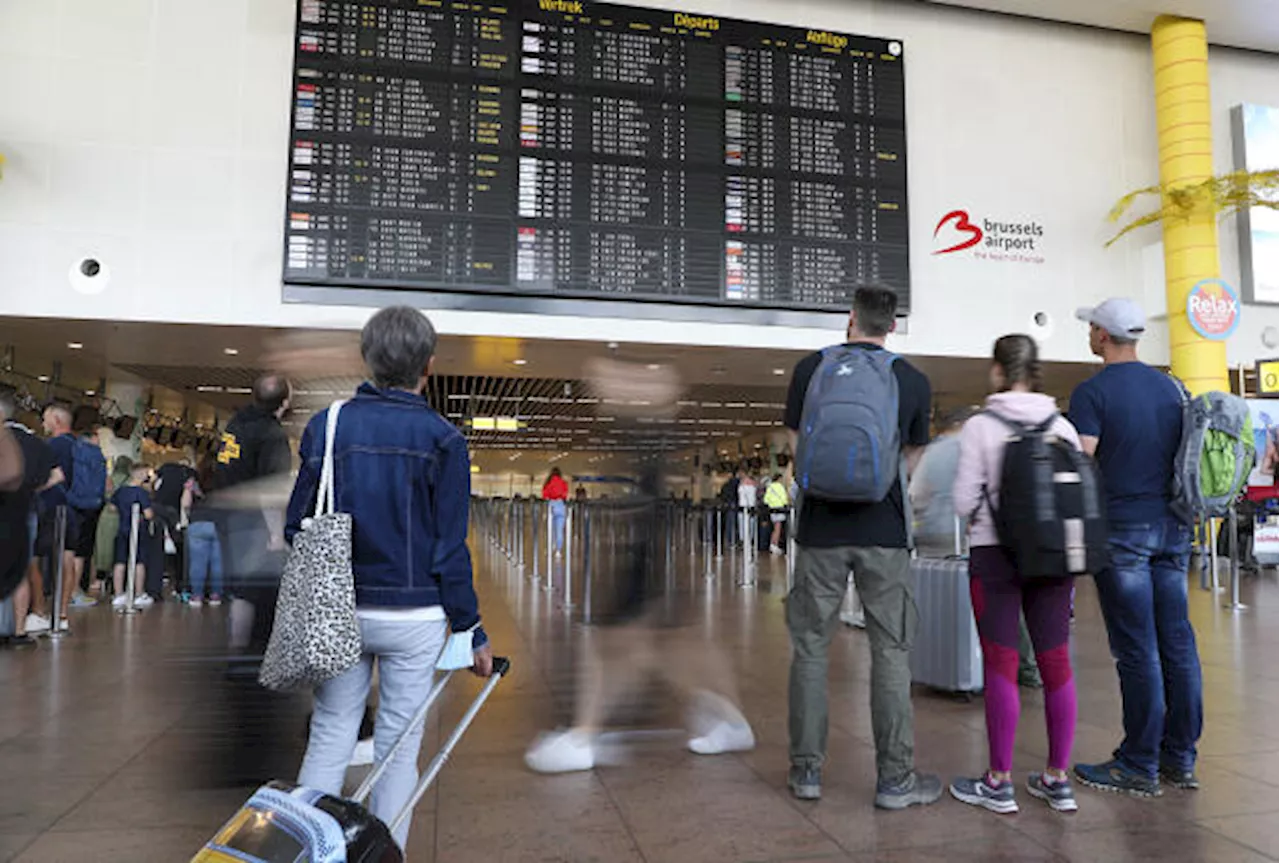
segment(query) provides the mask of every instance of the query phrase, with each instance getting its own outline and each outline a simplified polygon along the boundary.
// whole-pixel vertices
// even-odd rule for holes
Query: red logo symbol
[[[955,210],[948,213],[940,220],[935,229],[934,236],[935,240],[944,226],[950,222],[955,222],[955,231],[969,234],[968,238],[954,245],[932,252],[936,255],[960,251],[975,246],[983,240],[984,234],[981,228],[971,223],[967,211],[963,210]]]

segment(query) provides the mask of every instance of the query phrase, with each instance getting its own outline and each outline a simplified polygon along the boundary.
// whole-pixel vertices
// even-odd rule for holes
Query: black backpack
[[[1049,431],[1059,414],[1054,414],[1036,426],[1028,426],[990,411],[985,412],[1008,427],[1012,434],[1005,449],[1002,466],[999,507],[991,506],[1000,543],[1010,551],[1020,575],[1029,578],[1052,577],[1096,573],[1107,565],[1107,528],[1103,490],[1094,460]]]

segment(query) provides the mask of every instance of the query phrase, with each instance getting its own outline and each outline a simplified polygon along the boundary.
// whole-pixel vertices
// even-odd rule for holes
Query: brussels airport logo
[[[1040,244],[1044,235],[1044,227],[1037,221],[1005,221],[985,218],[975,219],[966,209],[956,209],[945,214],[937,223],[934,233],[934,255],[949,255],[966,252],[975,259],[1008,262],[1042,264],[1044,259]]]

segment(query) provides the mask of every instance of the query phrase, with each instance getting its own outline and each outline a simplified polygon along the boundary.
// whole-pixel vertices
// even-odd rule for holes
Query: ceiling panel
[[[1148,33],[1155,18],[1162,14],[1176,15],[1205,21],[1208,38],[1211,44],[1275,53],[1280,50],[1280,5],[1274,0],[1132,0],[925,0],[936,5],[953,6],[1144,34]]]

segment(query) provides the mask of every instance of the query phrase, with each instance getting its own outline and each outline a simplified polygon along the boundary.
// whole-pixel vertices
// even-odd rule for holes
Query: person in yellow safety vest
[[[770,511],[770,517],[773,526],[771,540],[770,551],[774,556],[783,554],[782,541],[783,530],[788,518],[788,512],[790,504],[790,496],[780,474],[775,474],[765,490],[764,502]]]

